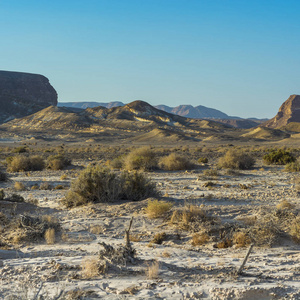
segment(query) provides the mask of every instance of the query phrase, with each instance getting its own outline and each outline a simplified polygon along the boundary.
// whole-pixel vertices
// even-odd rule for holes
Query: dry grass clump
[[[201,157],[198,159],[198,163],[203,163],[204,164],[208,163],[208,158],[206,157]]]
[[[287,210],[285,209],[289,210],[294,208],[294,205],[289,202],[290,201],[284,200],[282,201],[276,205],[276,209],[279,210]]]
[[[68,207],[73,207],[83,205],[90,203],[107,202],[115,202],[119,200],[125,200],[138,201],[153,196],[158,196],[155,184],[141,173],[136,172],[132,173],[124,172],[119,175],[107,169],[104,169],[99,166],[90,166],[81,172],[76,180],[72,182],[70,190],[62,202]]]
[[[45,232],[44,236],[47,244],[50,245],[54,244],[55,242],[55,229],[53,228],[48,228]]]
[[[48,182],[42,182],[39,187],[40,190],[49,190],[53,189],[53,186]]]
[[[297,216],[290,224],[289,229],[289,233],[292,238],[295,242],[300,243],[300,216]]]
[[[40,156],[36,155],[37,156],[30,156],[16,155],[18,156],[11,157],[7,159],[7,171],[10,172],[31,171],[43,170],[45,167],[45,163],[44,159]]]
[[[15,182],[14,185],[14,189],[17,191],[25,191],[26,190],[26,186],[21,182]]]
[[[192,238],[191,243],[193,246],[198,246],[206,244],[210,239],[209,235],[207,233],[203,232],[201,232],[193,234]]]
[[[103,227],[100,225],[91,225],[89,228],[89,232],[93,234],[99,234],[103,233]]]
[[[147,279],[157,279],[159,276],[159,263],[160,262],[156,261],[154,262],[147,267],[146,272]]]
[[[224,156],[219,159],[218,164],[219,167],[222,168],[232,169],[245,170],[251,169],[255,163],[255,161],[253,157],[246,153],[240,150],[237,150],[229,149]]]
[[[232,239],[228,238],[225,238],[214,245],[215,248],[219,248],[220,249],[232,247],[232,243],[233,243]]]
[[[149,218],[159,218],[165,216],[167,212],[169,212],[173,205],[171,203],[164,201],[160,201],[156,199],[152,200],[149,200],[148,203],[146,210],[146,212]]]
[[[194,166],[194,164],[190,162],[188,158],[181,156],[175,153],[172,153],[167,156],[162,157],[159,161],[159,167],[164,170],[169,171],[188,170],[192,169]]]
[[[152,240],[151,239],[151,243],[158,244],[163,244],[161,243],[167,239],[167,234],[164,232],[162,232],[160,233],[155,234]]]
[[[300,170],[300,163],[297,161],[293,162],[291,162],[285,165],[285,171],[290,172],[299,172]]]
[[[154,169],[157,168],[157,162],[156,153],[149,147],[144,147],[136,149],[133,150],[127,155],[123,158],[123,168],[127,170],[138,170],[149,171]]]
[[[218,177],[219,176],[219,172],[215,169],[206,169],[208,170],[204,170],[203,173],[204,176],[214,177]]]
[[[70,165],[71,165],[71,160],[67,158],[62,155],[52,155],[54,156],[49,156],[47,160],[47,168],[54,170],[61,170]]]
[[[170,223],[181,229],[185,230],[189,230],[195,232],[197,232],[201,230],[204,222],[208,221],[209,219],[203,206],[190,205],[186,205],[185,207],[177,209],[174,211],[172,217],[171,215]]]
[[[233,239],[233,243],[238,247],[245,247],[251,244],[251,240],[249,236],[246,232],[240,231],[235,233],[234,232]]]
[[[81,264],[82,274],[83,278],[88,279],[96,277],[107,272],[107,266],[105,262],[100,262],[99,258],[97,257],[93,257],[91,258],[87,258],[83,260]]]

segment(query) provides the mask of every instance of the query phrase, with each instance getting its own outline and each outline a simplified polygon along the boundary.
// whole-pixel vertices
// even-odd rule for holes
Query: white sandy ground
[[[38,199],[39,207],[33,214],[51,214],[60,220],[64,234],[54,245],[38,244],[23,245],[18,250],[0,251],[3,265],[0,269],[0,299],[33,299],[37,294],[42,295],[47,299],[56,299],[63,291],[65,296],[68,291],[86,291],[82,299],[263,299],[300,299],[300,246],[287,239],[272,248],[254,247],[246,264],[243,275],[239,276],[234,274],[241,264],[248,248],[237,248],[215,249],[212,242],[202,246],[192,246],[189,241],[192,234],[180,231],[181,240],[176,239],[176,230],[161,219],[149,219],[143,210],[148,201],[114,204],[99,204],[67,210],[62,207],[59,202],[67,190],[64,190],[30,190],[19,193],[27,199]],[[202,204],[224,220],[229,221],[252,212],[265,205],[275,205],[285,199],[299,207],[299,200],[295,185],[296,175],[273,167],[265,170],[243,171],[237,176],[222,175],[215,178],[205,178],[201,171],[183,172],[161,172],[148,174],[157,184],[160,190],[179,206],[187,203]],[[115,245],[124,243],[124,231],[127,227],[132,216],[134,217],[131,234],[141,234],[141,241],[131,243],[136,250],[136,263],[117,267],[106,274],[90,279],[83,279],[81,275],[81,264],[84,259],[96,257],[102,247],[99,242]],[[12,187],[15,181],[20,181],[29,186],[46,181],[54,185],[60,184],[70,186],[71,171],[67,180],[60,180],[61,172],[32,172],[29,177],[23,173],[11,175],[12,182],[0,183],[0,188],[4,188],[7,193],[12,192]],[[149,248],[149,243],[155,233],[164,231],[173,237],[159,245],[154,244]],[[148,279],[144,271],[155,261],[159,261],[159,273],[157,279]],[[100,234],[89,233],[89,227],[98,224],[102,229]],[[209,188],[202,186],[208,180],[216,183],[215,187]],[[249,189],[242,189],[239,184],[249,185]]]

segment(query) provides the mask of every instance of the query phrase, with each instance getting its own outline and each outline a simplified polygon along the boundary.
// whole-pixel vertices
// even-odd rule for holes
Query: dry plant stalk
[[[55,230],[54,228],[50,228],[48,229],[47,229],[44,236],[47,244],[50,245],[54,244],[55,242]]]
[[[147,278],[150,279],[157,279],[159,274],[159,263],[158,261],[154,261],[153,263],[149,265],[146,271]]]

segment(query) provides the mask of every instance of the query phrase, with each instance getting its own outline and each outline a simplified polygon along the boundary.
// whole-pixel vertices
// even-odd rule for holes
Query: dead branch
[[[251,244],[245,257],[241,266],[240,267],[237,272],[237,275],[241,275],[242,273],[242,271],[244,267],[251,252],[254,245],[255,244]]]

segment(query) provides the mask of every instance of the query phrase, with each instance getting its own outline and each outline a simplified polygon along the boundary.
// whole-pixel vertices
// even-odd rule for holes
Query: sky
[[[292,94],[300,94],[300,20],[298,16],[300,9],[300,1],[254,0],[103,0],[0,0],[0,69],[41,74],[47,77],[58,93],[58,101],[63,102],[92,101],[102,102],[119,101],[126,103],[136,100],[143,100],[153,105],[164,104],[172,107],[183,104],[202,105],[220,110],[230,115],[244,117],[271,118],[276,114],[281,104]]]

